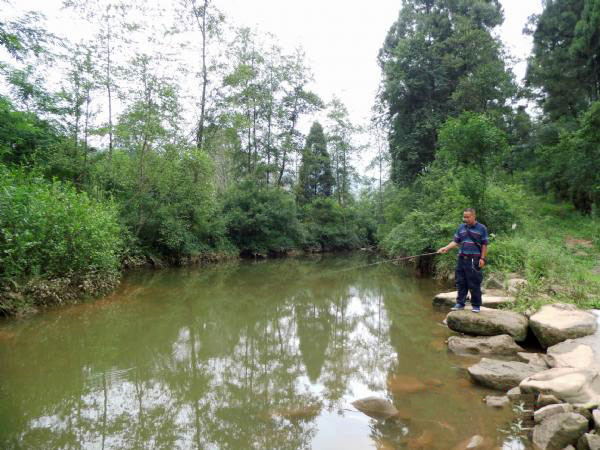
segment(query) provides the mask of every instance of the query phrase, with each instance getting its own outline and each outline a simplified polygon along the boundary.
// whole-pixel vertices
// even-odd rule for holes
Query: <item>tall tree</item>
[[[502,57],[502,45],[498,38],[492,36],[492,29],[503,22],[502,10],[498,0],[466,0],[458,2],[450,0],[406,0],[401,10],[398,19],[392,26],[379,53],[379,63],[383,73],[383,78],[379,99],[383,106],[390,122],[390,150],[392,161],[392,179],[398,184],[409,184],[434,158],[437,141],[437,131],[447,116],[457,114],[464,110],[485,111],[504,107],[506,99],[512,94],[514,87],[511,73],[506,69]]]
[[[331,161],[327,149],[327,143],[325,134],[322,126],[318,122],[314,122],[306,139],[306,143],[303,150],[298,183],[298,199],[300,204],[304,204],[309,202],[316,197],[327,197],[331,196],[334,182],[331,166]]]

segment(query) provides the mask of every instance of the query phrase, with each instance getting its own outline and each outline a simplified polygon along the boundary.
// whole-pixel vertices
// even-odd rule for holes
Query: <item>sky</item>
[[[265,0],[212,0],[225,15],[228,23],[239,26],[249,26],[263,33],[272,33],[284,49],[290,52],[299,46],[304,49],[308,65],[312,70],[315,79],[310,87],[327,102],[335,95],[345,104],[354,123],[366,124],[369,120],[380,78],[380,72],[376,59],[388,30],[396,19],[402,2],[398,0],[374,0],[368,3],[363,0]],[[531,39],[521,33],[529,15],[542,11],[542,0],[501,0],[504,10],[505,22],[497,32],[516,61],[514,71],[520,81],[524,75],[526,64],[525,60],[531,49]],[[48,18],[46,26],[60,34],[71,27],[59,19],[62,0],[11,0],[12,5],[17,9],[43,11]],[[371,155],[367,152],[362,159],[356,162],[360,172],[364,172]],[[311,123],[307,121],[303,125],[306,133]]]

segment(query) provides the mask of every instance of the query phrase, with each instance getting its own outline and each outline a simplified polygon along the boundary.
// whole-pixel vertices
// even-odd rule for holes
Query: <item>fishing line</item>
[[[424,256],[435,255],[439,253],[435,252],[430,252],[432,253],[427,253],[415,255],[384,260],[369,264],[338,270],[326,273],[328,275],[348,271],[355,270],[368,267],[384,263],[406,260]]]

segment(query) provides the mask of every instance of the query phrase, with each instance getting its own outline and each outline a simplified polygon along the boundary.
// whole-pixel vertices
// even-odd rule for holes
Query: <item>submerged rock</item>
[[[575,341],[570,339],[547,348],[547,360],[551,368],[569,367],[578,368],[587,368],[593,365],[595,360],[594,351],[587,345],[578,343]]]
[[[443,385],[442,381],[429,379],[421,380],[416,377],[398,374],[390,376],[387,380],[387,386],[389,390],[395,393],[408,394],[425,391],[437,388]]]
[[[587,430],[588,424],[587,419],[580,415],[572,412],[553,415],[544,420],[541,424],[534,427],[533,436],[534,445],[541,450],[559,450],[569,445],[576,444],[578,440]]]
[[[468,368],[468,372],[472,379],[481,384],[490,388],[505,391],[519,385],[521,381],[534,374],[543,370],[539,367],[530,365],[520,362],[495,360],[486,358],[482,358],[480,362]]]
[[[557,303],[543,306],[539,311],[531,316],[529,320],[530,327],[540,343],[544,347],[549,347],[571,338],[576,338],[592,334],[596,331],[597,327],[596,317],[591,313],[579,309],[573,305]]]
[[[397,409],[392,403],[385,399],[373,396],[357,400],[351,403],[355,408],[370,417],[377,419],[387,419],[391,417],[398,416],[399,411]]]
[[[528,320],[524,315],[510,311],[483,309],[480,313],[475,314],[468,310],[450,312],[447,317],[447,321],[448,327],[454,331],[482,336],[490,336],[506,334],[510,335],[517,342],[525,340],[527,333]]]
[[[514,341],[511,336],[504,334],[503,335],[479,337],[474,337],[452,336],[448,338],[448,346],[449,350],[456,354],[506,355],[513,355],[524,350]]]
[[[572,404],[576,406],[590,408],[600,405],[600,374],[597,369],[557,368],[552,368],[525,378],[520,384],[521,391],[527,393],[541,393],[553,395],[559,399]]]
[[[509,405],[510,402],[508,396],[486,396],[485,398],[485,402],[488,407],[499,408],[503,408]]]

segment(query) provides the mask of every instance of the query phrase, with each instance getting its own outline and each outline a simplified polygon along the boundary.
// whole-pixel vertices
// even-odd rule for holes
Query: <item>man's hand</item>
[[[485,260],[480,258],[479,261],[479,268],[482,269],[485,265],[486,264]]]
[[[446,247],[448,246],[445,246],[437,250],[437,253],[441,253],[444,254],[448,252],[450,250]]]

